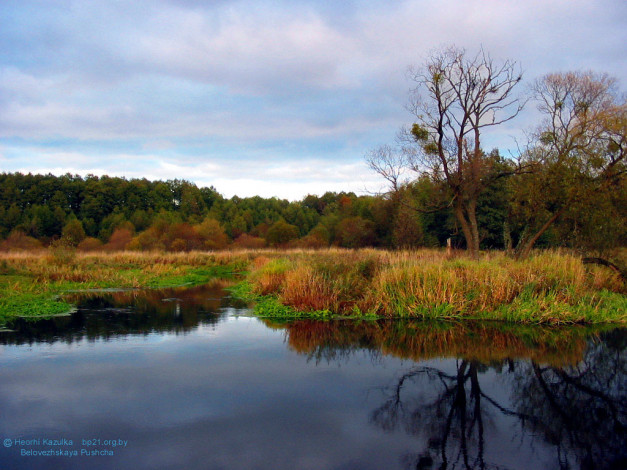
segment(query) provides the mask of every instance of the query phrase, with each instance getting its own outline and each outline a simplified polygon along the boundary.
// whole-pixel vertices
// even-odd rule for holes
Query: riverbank
[[[433,250],[399,251],[330,249],[326,250],[253,250],[238,252],[203,253],[199,252],[172,254],[135,252],[83,254],[59,251],[36,254],[0,254],[0,326],[19,316],[42,317],[66,313],[74,307],[59,297],[64,292],[87,289],[118,288],[149,288],[182,285],[196,285],[217,280],[240,281],[233,289],[233,294],[254,304],[257,315],[278,318],[328,318],[336,316],[360,318],[398,318],[487,319],[527,323],[627,323],[627,298],[623,281],[614,271],[601,266],[584,266],[579,258],[559,252],[539,252],[527,260],[515,261],[500,252],[485,253],[479,262]]]
[[[624,282],[617,273],[604,267],[584,265],[579,257],[555,252],[538,252],[527,260],[516,261],[499,252],[485,253],[478,263],[462,257],[449,257],[444,252],[435,250],[399,251],[358,250],[338,252],[304,252],[288,254],[279,258],[261,257],[256,258],[245,283],[238,286],[235,293],[256,302],[258,314],[269,317],[322,317],[334,315],[358,317],[468,319],[485,319],[529,323],[627,323],[627,299]]]
[[[71,312],[75,306],[61,299],[62,294],[78,290],[99,289],[158,288],[184,285],[191,286],[207,283],[212,281],[233,279],[234,274],[245,270],[249,262],[247,256],[228,253],[213,254],[203,253],[134,253],[128,252],[114,253],[78,254],[71,252],[50,252],[33,254],[21,253],[0,253],[0,327],[16,317],[43,318]]]

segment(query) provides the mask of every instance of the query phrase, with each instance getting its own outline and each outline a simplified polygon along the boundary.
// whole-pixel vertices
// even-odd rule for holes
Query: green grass
[[[486,312],[478,317],[493,319],[495,315],[506,321],[528,323],[602,323],[613,322],[624,323],[627,310],[627,296],[606,290],[602,290],[597,293],[584,296],[575,303],[565,303],[560,301],[554,293],[547,293],[541,296],[527,293],[516,298],[512,303],[500,306],[495,312]]]
[[[36,318],[47,318],[52,316],[71,312],[76,306],[63,300],[62,295],[67,292],[93,289],[126,288],[161,288],[185,285],[192,286],[206,283],[215,279],[234,279],[235,274],[243,270],[247,263],[246,258],[216,257],[159,257],[152,255],[126,257],[112,254],[96,257],[85,256],[76,258],[70,263],[66,265],[55,263],[55,258],[51,259],[40,256],[9,258],[0,261],[0,327],[5,326],[17,317]]]

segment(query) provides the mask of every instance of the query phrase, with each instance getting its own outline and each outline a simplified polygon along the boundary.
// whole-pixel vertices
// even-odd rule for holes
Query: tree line
[[[273,198],[225,198],[212,187],[197,187],[194,183],[183,180],[153,181],[104,176],[80,176],[68,174],[62,176],[13,173],[1,173],[0,178],[0,238],[4,249],[18,248],[29,249],[61,242],[87,250],[104,249],[122,249],[183,251],[197,249],[220,249],[233,245],[237,247],[289,246],[320,247],[334,245],[353,248],[367,246],[395,246],[392,235],[393,211],[389,200],[379,196],[357,196],[353,193],[326,193],[321,196],[309,195],[299,202]],[[416,246],[423,244],[423,238],[417,238],[410,243]],[[420,221],[413,221],[417,227]]]
[[[294,202],[275,198],[225,198],[212,187],[197,187],[194,183],[182,180],[154,181],[103,176],[45,175],[1,173],[0,181],[0,249],[32,249],[62,242],[87,251],[100,249],[117,250],[125,249],[183,251],[198,249],[221,249],[229,247],[256,248],[268,246],[321,248],[333,245],[350,248],[371,246],[389,248],[441,247],[451,238],[455,246],[463,248],[465,241],[450,206],[424,212],[415,211],[414,206],[425,205],[441,196],[442,188],[426,175],[404,185],[394,194],[358,196],[353,193],[327,192],[321,196],[311,195]],[[507,244],[504,227],[511,216],[509,203],[510,183],[504,179],[496,179],[479,197],[477,207],[481,249],[505,249]],[[558,222],[540,238],[538,246],[575,246],[581,239],[581,233],[572,230],[571,219]],[[507,161],[495,151],[490,154],[495,166],[507,167]],[[625,244],[624,222],[619,241]],[[605,223],[615,223],[609,216]]]

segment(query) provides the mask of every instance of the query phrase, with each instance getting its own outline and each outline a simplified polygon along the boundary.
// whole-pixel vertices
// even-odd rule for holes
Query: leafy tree
[[[19,224],[22,219],[22,211],[19,206],[14,202],[8,209],[5,214],[4,218],[1,222],[5,231],[9,232],[19,225]]]
[[[150,226],[152,221],[152,217],[150,213],[143,209],[139,209],[134,211],[130,217],[130,221],[134,226],[138,232],[146,229]]]
[[[207,217],[202,223],[194,227],[202,241],[202,248],[210,250],[217,250],[225,248],[228,242],[228,237],[224,229],[218,221]]]
[[[76,247],[86,238],[86,234],[81,222],[75,218],[71,218],[68,222],[63,228],[62,233],[62,238],[68,245]]]
[[[128,230],[132,233],[136,230],[135,229],[131,222],[127,220],[123,212],[117,210],[107,216],[103,219],[100,225],[101,226],[99,234],[99,238],[102,240],[108,240],[111,236],[114,231],[118,228],[124,228]]]
[[[206,208],[202,193],[195,185],[185,182],[184,182],[181,189],[180,210],[182,217],[187,220],[191,218],[191,217],[200,218],[202,214],[206,211]]]
[[[343,219],[339,222],[336,231],[336,241],[340,246],[350,248],[355,248],[372,245],[375,239],[374,227],[374,223],[358,216]]]
[[[289,242],[299,237],[299,232],[298,227],[290,224],[283,220],[279,220],[272,225],[268,230],[267,235],[267,241],[270,245],[277,246],[284,246]]]
[[[420,218],[420,214],[413,210],[407,205],[400,205],[393,221],[392,239],[394,247],[407,248],[419,247],[424,245],[424,234]]]
[[[517,253],[521,257],[527,256],[536,243],[560,218],[573,220],[580,233],[584,232],[594,237],[596,232],[610,230],[606,237],[618,242],[621,236],[607,224],[601,223],[605,216],[589,217],[596,209],[594,203],[600,197],[608,200],[624,191],[627,147],[627,101],[618,92],[615,79],[589,72],[571,72],[547,75],[534,84],[534,93],[544,120],[535,134],[535,144],[526,155],[526,160],[537,170],[516,179],[513,189],[512,215],[521,227]],[[623,220],[613,220],[618,231],[624,222],[625,210],[609,212]]]
[[[327,228],[321,224],[317,224],[303,239],[303,246],[311,248],[319,248],[328,247],[330,243],[331,236]]]

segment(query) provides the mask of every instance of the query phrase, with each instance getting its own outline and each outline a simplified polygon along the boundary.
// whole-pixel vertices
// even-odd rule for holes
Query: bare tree
[[[433,54],[422,67],[411,71],[411,78],[417,85],[411,96],[409,109],[418,119],[409,132],[414,142],[420,144],[414,154],[415,168],[443,181],[450,188],[454,199],[453,208],[466,240],[468,250],[472,257],[478,258],[480,238],[476,215],[477,198],[489,183],[488,175],[494,176],[481,145],[483,128],[496,126],[512,119],[521,111],[524,102],[513,96],[513,90],[523,77],[515,62],[508,60],[500,64],[495,63],[482,49],[475,56],[468,56],[465,50],[451,47],[441,52]]]
[[[522,109],[524,102],[512,95],[514,88],[520,82],[522,75],[515,62],[508,60],[502,63],[495,63],[482,49],[475,56],[468,56],[465,50],[454,47],[449,47],[430,56],[422,67],[410,70],[410,78],[416,85],[411,94],[408,108],[418,121],[403,133],[403,148],[400,154],[412,170],[420,174],[426,174],[436,182],[442,183],[449,188],[451,197],[449,202],[462,229],[469,252],[473,258],[478,258],[480,237],[476,214],[478,195],[499,175],[492,170],[491,160],[482,149],[482,133],[483,129],[501,124],[514,118]],[[383,159],[379,159],[377,164],[369,165],[390,181],[397,173],[390,172]],[[403,159],[397,158],[393,163],[402,163]]]
[[[409,158],[402,150],[396,149],[388,145],[383,145],[369,152],[365,158],[369,168],[381,175],[390,185],[391,193],[397,194],[404,182],[403,176],[407,171],[410,164]]]

